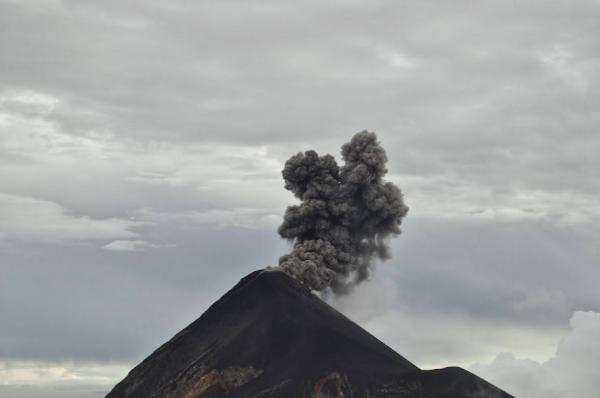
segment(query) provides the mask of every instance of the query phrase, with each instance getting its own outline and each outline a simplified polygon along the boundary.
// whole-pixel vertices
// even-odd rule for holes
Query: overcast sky
[[[378,266],[373,278],[347,297],[327,300],[417,365],[427,368],[460,364],[520,397],[591,397],[600,387],[596,373],[600,366],[600,179],[600,22],[599,1],[287,1],[165,1],[0,0],[0,398],[102,397],[127,371],[196,317],[248,272],[275,263],[290,248],[275,233],[292,195],[284,190],[280,172],[287,157],[310,148],[339,157],[339,147],[360,129],[375,131],[389,155],[389,179],[401,187],[410,210],[401,236],[393,241],[393,259]]]

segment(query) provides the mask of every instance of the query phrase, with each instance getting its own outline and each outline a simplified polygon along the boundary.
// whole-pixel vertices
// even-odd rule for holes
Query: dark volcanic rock
[[[157,350],[136,367],[108,394],[106,398],[272,398],[276,397],[297,398],[384,398],[401,397],[438,398],[511,397],[509,395],[460,367],[426,371],[421,370],[314,295],[288,275],[278,271],[256,271],[245,277],[231,290],[215,303],[198,319]]]

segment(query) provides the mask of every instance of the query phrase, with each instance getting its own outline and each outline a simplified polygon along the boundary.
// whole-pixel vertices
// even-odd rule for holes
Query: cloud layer
[[[600,381],[597,377],[597,371],[600,367],[600,344],[598,338],[600,334],[600,312],[574,312],[570,322],[572,328],[567,335],[560,340],[555,355],[547,361],[541,363],[528,359],[518,359],[513,352],[500,353],[490,364],[476,364],[472,366],[471,370],[494,383],[502,386],[516,396],[536,398],[555,398],[569,396],[592,397],[600,390]]]
[[[374,274],[372,282],[336,305],[420,366],[489,363],[501,352],[511,351],[516,357],[502,356],[482,371],[493,380],[503,366],[535,375],[585,354],[564,341],[554,361],[556,342],[566,333],[579,336],[590,311],[600,312],[598,249],[600,210],[598,111],[600,103],[600,6],[597,1],[472,2],[394,1],[367,2],[285,1],[170,4],[163,2],[0,0],[0,295],[0,362],[44,368],[61,368],[65,363],[132,366],[193,319],[248,271],[276,263],[279,255],[291,249],[275,235],[286,207],[295,203],[284,189],[280,172],[288,156],[312,148],[338,157],[339,144],[361,129],[374,130],[387,150],[391,181],[402,188],[410,212],[403,224],[403,237],[392,241],[393,259]],[[0,395],[37,397],[44,393],[40,387],[22,385],[12,372]],[[499,383],[520,387],[515,370]],[[583,337],[580,344],[593,351],[594,345]]]
[[[140,224],[130,220],[113,218],[103,219],[95,219],[84,215],[80,216],[68,214],[63,207],[53,202],[20,196],[0,193],[0,238],[4,239],[34,242],[66,243],[71,242],[80,242],[121,238],[133,238],[139,235],[133,230]]]

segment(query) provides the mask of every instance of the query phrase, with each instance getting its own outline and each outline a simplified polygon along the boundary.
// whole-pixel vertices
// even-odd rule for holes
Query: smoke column
[[[387,172],[386,166],[387,158],[385,151],[377,140],[375,133],[363,131],[354,135],[350,141],[342,146],[341,153],[345,164],[340,168],[331,154],[320,156],[312,150],[296,154],[287,161],[282,172],[286,188],[301,200],[301,204],[287,207],[282,225],[277,229],[280,236],[293,242],[293,250],[279,259],[279,267],[312,289],[321,291],[329,287],[336,293],[345,293],[353,286],[363,281],[368,277],[374,259],[384,260],[389,258],[388,238],[399,234],[401,221],[408,211],[399,188],[392,183],[383,181],[383,177]]]

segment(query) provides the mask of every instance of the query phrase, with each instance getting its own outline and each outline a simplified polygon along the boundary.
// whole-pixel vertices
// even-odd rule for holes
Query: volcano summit
[[[283,272],[275,270],[261,270],[249,274],[213,305],[199,318],[172,338],[137,366],[108,394],[106,398],[273,398],[277,397],[296,398],[472,398],[476,397],[507,398],[511,396],[480,378],[460,368],[453,367],[435,370],[421,370],[413,364],[317,297],[304,285]]]

